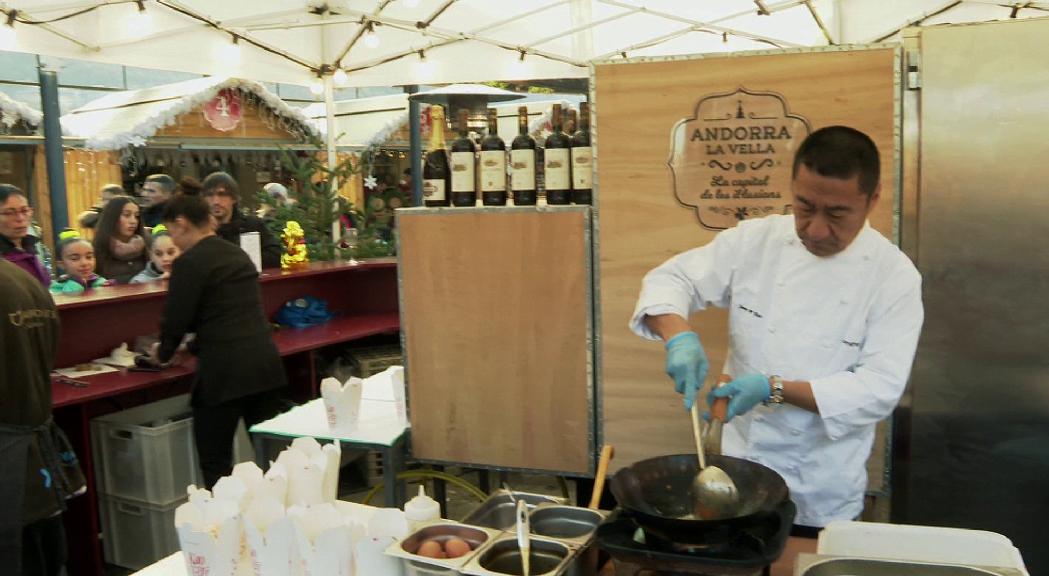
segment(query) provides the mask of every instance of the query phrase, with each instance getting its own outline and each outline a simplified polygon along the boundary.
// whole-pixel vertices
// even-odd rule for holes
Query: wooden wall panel
[[[615,444],[617,466],[653,456],[694,450],[688,417],[664,370],[663,345],[642,340],[626,328],[645,273],[672,255],[709,242],[715,233],[700,226],[693,208],[677,203],[668,166],[671,130],[677,121],[693,116],[697,102],[704,96],[745,88],[782,94],[791,112],[807,118],[813,130],[832,124],[847,124],[870,134],[881,150],[883,195],[871,218],[871,225],[891,239],[894,186],[894,49],[789,53],[596,66],[595,70],[600,270],[600,313],[602,380],[599,385],[602,405],[603,441]],[[725,359],[727,315],[720,309],[697,314],[693,320],[711,360],[711,374],[717,374]]]
[[[86,237],[90,237],[92,231],[88,229],[81,229],[77,222],[78,215],[98,203],[101,198],[100,191],[103,186],[111,183],[122,184],[122,174],[119,162],[119,151],[93,151],[81,149],[65,149],[64,153],[67,201],[69,220],[68,226],[77,229]]]
[[[207,138],[230,139],[247,138],[294,142],[299,141],[294,135],[277,127],[271,127],[264,122],[253,109],[244,111],[242,120],[232,131],[224,132],[214,129],[204,118],[201,106],[178,116],[174,124],[158,130],[152,138]]]
[[[427,460],[586,474],[591,473],[592,460],[588,326],[588,215],[584,210],[508,210],[496,212],[470,209],[435,210],[399,210],[403,332],[406,345],[413,457]]]

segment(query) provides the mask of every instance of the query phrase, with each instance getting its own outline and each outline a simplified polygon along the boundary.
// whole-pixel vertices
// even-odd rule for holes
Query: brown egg
[[[422,542],[416,553],[417,555],[433,558],[445,558],[446,556],[439,541],[430,539]]]
[[[447,554],[448,558],[457,558],[468,554],[471,550],[470,544],[464,540],[456,537],[452,537],[445,541],[444,548]]]

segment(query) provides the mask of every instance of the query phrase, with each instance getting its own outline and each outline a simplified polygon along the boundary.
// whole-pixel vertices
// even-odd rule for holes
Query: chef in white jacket
[[[764,464],[784,476],[798,509],[795,532],[810,535],[833,520],[856,518],[862,512],[867,478],[865,464],[872,448],[876,423],[890,415],[905,388],[923,321],[920,275],[907,257],[868,224],[867,217],[879,198],[879,155],[875,144],[863,132],[835,125],[813,132],[796,151],[792,181],[793,215],[749,220],[718,234],[712,242],[674,257],[646,274],[630,328],[644,338],[664,341],[667,354],[666,370],[689,410],[706,378],[709,365],[699,337],[687,321],[693,312],[712,306],[729,309],[730,347],[724,371],[734,380],[707,396],[730,398],[723,440],[723,453]]]

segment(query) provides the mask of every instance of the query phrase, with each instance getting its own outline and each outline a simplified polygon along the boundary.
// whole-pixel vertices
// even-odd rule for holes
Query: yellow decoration
[[[308,250],[306,244],[304,231],[298,223],[294,221],[288,221],[282,233],[282,239],[285,250],[281,257],[281,267],[286,270],[306,266],[309,262]]]

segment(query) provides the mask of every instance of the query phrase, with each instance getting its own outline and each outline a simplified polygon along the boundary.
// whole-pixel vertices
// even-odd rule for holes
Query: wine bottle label
[[[446,200],[445,179],[425,179],[422,188],[423,195],[425,200],[438,201]]]
[[[453,192],[473,192],[475,189],[475,166],[474,164],[475,156],[473,152],[451,152],[451,188]]]
[[[535,150],[531,149],[511,150],[511,162],[512,166],[511,179],[511,185],[513,190],[535,190],[536,186],[535,179]]]
[[[481,191],[506,191],[506,175],[505,152],[496,150],[494,151],[481,151],[480,155],[481,177]]]
[[[570,172],[569,162],[570,150],[566,148],[559,148],[549,149],[545,149],[545,186],[547,190],[567,190],[570,186],[569,176]]]
[[[571,149],[572,159],[572,179],[573,189],[577,190],[592,189],[592,152],[590,147],[577,147]]]

